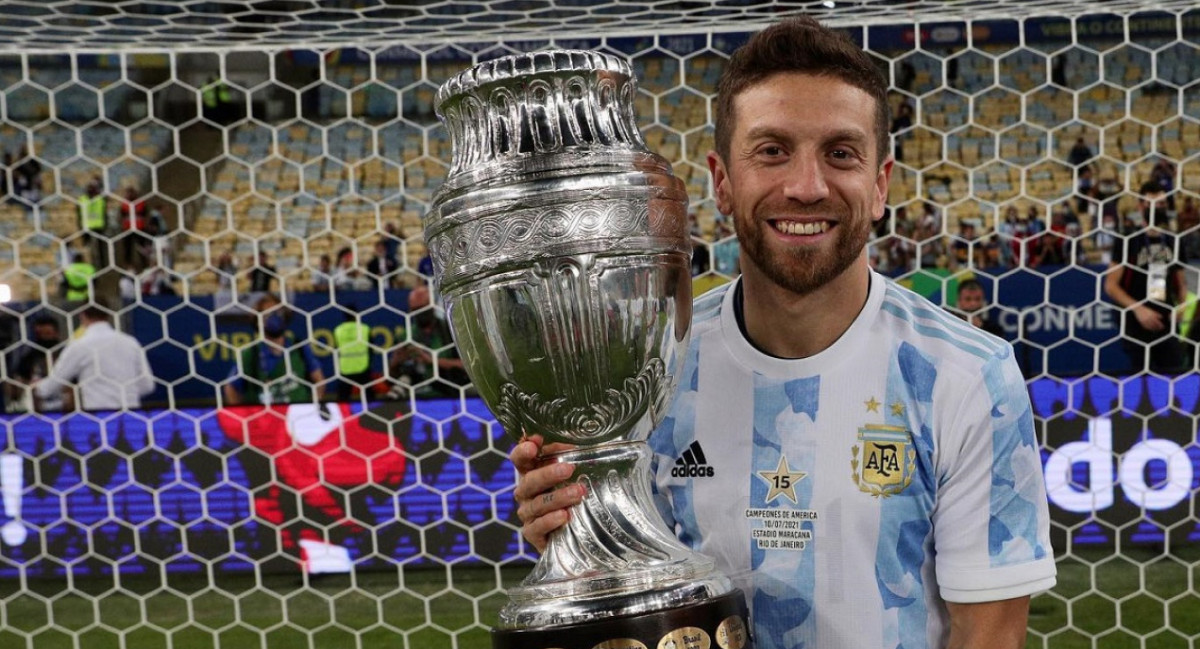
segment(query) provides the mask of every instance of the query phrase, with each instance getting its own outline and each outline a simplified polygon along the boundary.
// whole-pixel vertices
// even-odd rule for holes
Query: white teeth
[[[792,221],[776,221],[775,224],[776,229],[783,233],[791,235],[812,235],[827,232],[829,228],[829,223],[825,221],[801,223]]]

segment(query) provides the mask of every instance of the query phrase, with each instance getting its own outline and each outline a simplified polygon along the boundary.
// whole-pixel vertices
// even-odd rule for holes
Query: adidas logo
[[[675,462],[671,472],[672,477],[713,477],[715,472],[713,467],[707,465],[706,458],[698,441],[694,441]]]

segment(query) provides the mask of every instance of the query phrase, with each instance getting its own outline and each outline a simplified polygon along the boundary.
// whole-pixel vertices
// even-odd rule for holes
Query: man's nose
[[[824,166],[815,154],[796,154],[789,165],[784,187],[785,197],[805,203],[816,203],[828,197],[829,189],[825,177]]]

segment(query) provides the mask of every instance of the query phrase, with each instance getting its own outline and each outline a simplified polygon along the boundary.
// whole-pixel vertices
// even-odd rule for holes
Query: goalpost
[[[410,291],[429,279],[420,221],[447,169],[451,146],[431,107],[438,85],[474,62],[550,46],[599,49],[630,59],[638,76],[637,114],[648,146],[672,162],[691,197],[697,292],[736,275],[737,237],[713,203],[704,156],[712,144],[712,95],[723,62],[749,33],[790,12],[805,11],[846,30],[873,55],[890,80],[897,160],[885,219],[868,248],[875,267],[950,308],[963,281],[980,281],[996,326],[1013,342],[1031,393],[1050,495],[1060,586],[1032,601],[1031,647],[1194,647],[1200,644],[1199,373],[1160,374],[1131,366],[1121,344],[1121,313],[1100,290],[1113,246],[1148,181],[1169,190],[1168,214],[1195,294],[1200,252],[1200,10],[1183,1],[1010,0],[805,2],[696,1],[426,2],[281,0],[269,2],[5,2],[0,9],[0,136],[7,194],[0,203],[0,341],[4,445],[0,450],[0,647],[483,647],[506,588],[523,578],[536,554],[519,539],[508,438],[462,378],[428,364],[453,348],[436,334],[437,308],[409,308]],[[157,382],[144,410],[114,413],[40,413],[27,387],[38,327],[55,324],[61,342],[75,333],[74,315],[86,304],[99,304],[146,347]],[[228,375],[259,330],[263,294],[275,295],[293,341],[307,341],[326,376],[338,380],[336,329],[351,313],[368,325],[372,376],[341,405],[222,408]],[[90,185],[104,201],[105,226],[85,233],[79,213]],[[378,244],[397,264],[380,277],[366,270]],[[80,283],[70,265],[77,255],[95,270]],[[338,275],[338,259],[360,270]]]

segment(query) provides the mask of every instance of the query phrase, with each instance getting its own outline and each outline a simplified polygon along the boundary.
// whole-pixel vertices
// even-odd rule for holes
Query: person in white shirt
[[[691,338],[670,412],[647,441],[654,453],[653,486],[667,527],[686,545],[707,555],[746,594],[757,649],[1012,648],[1024,647],[1030,596],[1054,586],[1056,570],[1049,535],[1049,514],[1029,396],[1008,342],[979,330],[871,270],[864,249],[874,223],[884,216],[893,159],[888,150],[887,86],[871,58],[847,37],[808,18],[787,19],[752,37],[729,61],[717,87],[715,149],[708,156],[717,208],[735,219],[742,277],[695,300]],[[554,461],[555,448],[531,430],[510,456],[521,477],[514,493],[524,537],[540,550],[589,493],[568,462]]]
[[[80,324],[85,328],[84,332],[65,347],[49,375],[34,385],[37,396],[44,398],[65,390],[75,392],[79,409],[92,411],[132,409],[141,408],[141,398],[153,391],[155,385],[144,349],[134,337],[114,330],[108,313],[96,306],[89,306],[80,314]]]

